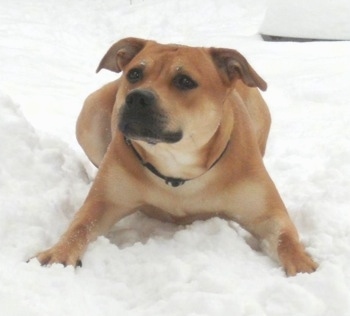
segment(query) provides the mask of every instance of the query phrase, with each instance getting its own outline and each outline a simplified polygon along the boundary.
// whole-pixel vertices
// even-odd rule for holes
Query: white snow
[[[299,315],[306,316],[344,316],[350,314],[350,125],[350,81],[350,42],[266,43],[257,35],[264,17],[266,2],[259,0],[198,0],[194,1],[176,0],[133,0],[79,1],[1,0],[0,23],[0,162],[0,315],[9,316],[65,315],[198,316],[242,315],[249,316]],[[118,223],[108,235],[91,244],[83,258],[83,267],[75,270],[57,265],[47,268],[41,267],[36,260],[25,263],[35,253],[52,245],[64,230],[87,193],[96,172],[77,144],[74,136],[75,122],[84,98],[92,91],[116,76],[109,72],[93,73],[99,61],[112,42],[127,36],[135,36],[185,44],[236,48],[245,55],[257,71],[270,84],[265,96],[274,119],[265,161],[307,248],[320,265],[316,273],[287,278],[279,265],[257,249],[254,240],[234,223],[216,218],[186,226],[176,226],[135,214]],[[335,5],[333,14],[340,13]]]

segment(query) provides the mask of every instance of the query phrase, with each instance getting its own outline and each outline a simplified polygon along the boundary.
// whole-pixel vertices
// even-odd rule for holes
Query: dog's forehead
[[[195,69],[199,70],[203,68],[212,65],[207,49],[174,44],[169,44],[165,45],[159,44],[154,44],[145,47],[135,58],[134,62],[145,67],[158,67],[164,69],[169,69],[173,71],[194,71]]]

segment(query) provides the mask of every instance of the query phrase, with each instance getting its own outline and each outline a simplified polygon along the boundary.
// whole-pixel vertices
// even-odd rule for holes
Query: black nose
[[[129,106],[146,107],[155,105],[155,101],[156,101],[155,97],[153,93],[147,90],[134,90],[127,95],[126,100],[126,104]]]

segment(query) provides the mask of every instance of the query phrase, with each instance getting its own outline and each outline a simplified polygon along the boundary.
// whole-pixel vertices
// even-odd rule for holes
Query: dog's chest
[[[207,187],[187,182],[179,187],[174,188],[170,186],[165,187],[165,185],[158,189],[152,188],[154,189],[148,191],[144,203],[141,208],[141,211],[152,217],[155,217],[164,221],[177,222],[175,223],[191,222],[198,219],[204,219],[216,216],[223,211],[220,199],[213,196],[209,189]]]
[[[169,188],[166,190],[154,190],[149,194],[141,208],[143,212],[150,216],[158,218],[164,221],[168,221],[183,224],[191,223],[195,220],[202,220],[217,216],[227,218],[229,213],[231,218],[239,219],[253,216],[258,216],[266,207],[266,191],[265,186],[257,182],[245,180],[229,186],[223,182],[209,185],[202,184],[197,186],[189,182],[178,188]]]

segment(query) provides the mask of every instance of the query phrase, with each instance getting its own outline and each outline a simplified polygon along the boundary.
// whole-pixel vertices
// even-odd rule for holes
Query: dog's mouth
[[[175,143],[181,140],[183,135],[182,136],[182,131],[173,132],[169,132],[163,131],[155,126],[151,127],[142,126],[143,124],[139,122],[125,122],[121,120],[118,125],[119,129],[127,139],[142,141],[152,145],[155,145],[159,143],[168,143],[170,144]]]
[[[181,140],[183,135],[182,130],[174,131],[167,131],[168,122],[168,118],[165,112],[160,107],[158,104],[158,97],[154,91],[142,89],[134,89],[125,97],[125,103],[121,108],[118,117],[118,127],[127,139],[143,141],[154,145],[158,143],[175,143]]]

